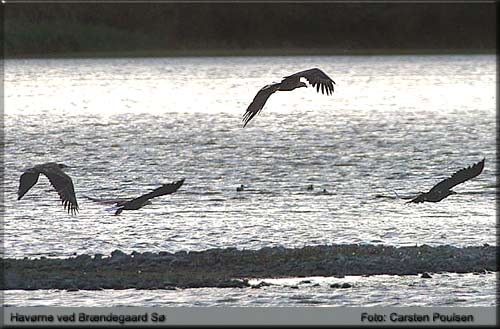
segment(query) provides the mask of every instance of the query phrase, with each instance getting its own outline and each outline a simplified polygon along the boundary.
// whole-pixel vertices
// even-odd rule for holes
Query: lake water
[[[329,307],[418,306],[442,306],[451,307],[496,306],[495,292],[496,288],[496,275],[491,273],[478,275],[450,273],[446,274],[435,274],[432,279],[425,279],[418,276],[397,276],[381,275],[366,277],[347,276],[343,279],[319,277],[284,279],[271,279],[263,280],[273,285],[258,289],[224,288],[205,288],[170,290],[137,290],[133,289],[117,290],[87,291],[83,290],[71,292],[58,290],[38,290],[34,291],[14,290],[5,291],[4,298],[6,306],[22,306],[109,307],[134,306],[157,307],[211,307],[216,306],[229,307],[238,306],[259,307],[288,306],[297,307],[314,306]],[[351,283],[352,288],[330,288],[331,283]],[[252,280],[252,285],[262,280]]]
[[[125,252],[199,250],[219,248],[257,249],[268,246],[301,247],[307,245],[354,243],[402,246],[420,244],[465,246],[496,245],[495,193],[496,189],[496,56],[380,56],[242,57],[127,59],[5,60],[4,169],[3,257],[68,257],[75,254],[108,254],[117,248]],[[242,116],[260,87],[311,66],[320,68],[336,81],[334,94],[326,97],[311,87],[273,94],[260,114],[242,129]],[[81,210],[76,217],[68,216],[45,176],[19,202],[16,195],[21,172],[30,166],[50,161],[62,162],[72,167],[65,171],[72,177]],[[483,174],[453,189],[458,193],[438,203],[409,204],[398,196],[410,196],[427,189],[457,171],[486,157]],[[162,184],[185,177],[186,181],[177,193],[155,199],[151,205],[116,216],[104,206],[85,199],[84,195],[96,197],[136,197]],[[23,306],[35,292],[8,293],[5,300]],[[493,279],[477,293],[494,304]],[[84,306],[98,305],[97,297],[90,295]],[[482,276],[471,276],[472,281],[483,285]],[[291,301],[282,297],[281,302],[287,306]],[[243,183],[245,191],[235,191]]]

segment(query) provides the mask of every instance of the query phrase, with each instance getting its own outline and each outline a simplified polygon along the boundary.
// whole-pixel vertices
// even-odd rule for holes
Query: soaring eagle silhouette
[[[169,194],[176,192],[184,183],[184,179],[170,183],[164,184],[161,187],[157,188],[150,192],[135,198],[122,198],[102,199],[85,196],[86,198],[95,202],[106,204],[115,204],[118,209],[116,209],[115,215],[119,215],[123,210],[137,210],[151,203],[150,199]]]
[[[311,69],[305,70],[283,78],[282,82],[267,85],[260,89],[247,109],[243,116],[244,128],[250,120],[262,110],[269,97],[276,91],[290,91],[296,89],[296,88],[307,87],[306,83],[299,80],[304,77],[312,86],[316,88],[318,93],[321,89],[322,94],[326,94],[329,95],[334,93],[334,82],[331,78],[318,68],[313,68]]]
[[[47,162],[49,163],[39,164],[31,168],[27,169],[21,174],[20,179],[18,193],[18,201],[37,183],[40,174],[44,174],[48,179],[59,195],[65,210],[74,215],[78,212],[79,209],[72,180],[62,169],[69,167],[64,164],[60,164],[53,162]]]
[[[466,168],[461,169],[456,172],[450,177],[441,181],[433,187],[426,193],[421,193],[416,197],[407,202],[410,203],[433,202],[438,202],[453,194],[456,194],[456,192],[450,189],[455,186],[473,178],[479,175],[483,170],[485,161],[485,157],[482,160]]]

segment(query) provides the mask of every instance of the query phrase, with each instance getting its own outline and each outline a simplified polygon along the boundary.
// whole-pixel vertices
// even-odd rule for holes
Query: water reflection
[[[495,56],[423,56],[353,57],[321,57],[100,59],[94,60],[7,60],[5,64],[5,214],[4,218],[5,256],[16,257],[47,255],[65,257],[74,253],[109,253],[117,248],[127,252],[197,250],[220,247],[256,249],[267,246],[301,247],[305,245],[343,243],[379,243],[395,245],[431,244],[474,245],[495,244]],[[15,200],[20,171],[31,165],[48,161],[59,161],[70,164],[81,211],[77,218],[69,218],[59,207],[57,194],[45,197],[50,184],[44,179],[20,201]],[[241,119],[246,108],[262,85],[309,67],[320,67],[337,82],[333,96],[318,95],[312,88],[302,88],[289,93],[275,94],[268,102],[263,112],[243,130]],[[376,196],[411,195],[431,187],[445,175],[486,156],[487,165],[482,175],[456,188],[459,193],[438,204],[406,205],[403,199]],[[152,205],[116,218],[100,206],[83,199],[83,195],[106,196],[120,191],[126,198],[185,176],[186,182],[178,192],[168,197],[155,199]],[[244,192],[235,191],[242,184],[249,187]],[[305,189],[310,183],[316,187],[312,192]],[[330,194],[317,194],[325,188]]]
[[[220,307],[233,307],[237,306],[252,307],[292,306],[296,307],[317,306],[327,307],[416,306],[459,306],[463,307],[496,306],[495,290],[496,284],[495,273],[483,274],[433,274],[433,279],[425,279],[418,276],[395,276],[381,275],[366,277],[348,276],[344,278],[322,277],[283,279],[263,279],[268,285],[262,285],[259,289],[247,288],[207,288],[164,290],[137,290],[133,289],[92,291],[81,290],[77,291],[39,290],[33,291],[13,290],[4,292],[5,306],[55,306],[76,307],[92,306],[97,307],[138,306],[149,307]],[[258,284],[263,280],[251,280],[252,284]],[[341,288],[343,283],[348,283],[349,288]]]

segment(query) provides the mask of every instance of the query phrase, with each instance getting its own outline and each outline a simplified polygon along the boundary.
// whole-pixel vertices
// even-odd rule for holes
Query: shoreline
[[[458,55],[496,55],[496,49],[361,49],[357,50],[335,49],[295,49],[237,49],[183,50],[169,50],[163,49],[120,51],[90,51],[38,54],[31,54],[9,55],[5,51],[4,60],[43,59],[88,59],[111,58],[140,58],[185,57],[259,57],[302,56],[417,56]]]
[[[290,249],[281,247],[267,247],[257,250],[239,250],[235,248],[215,249],[192,252],[181,251],[174,253],[164,252],[154,253],[150,252],[126,254],[116,249],[109,257],[99,254],[91,256],[85,254],[68,258],[10,259],[0,258],[0,263],[4,272],[0,290],[20,289],[24,290],[47,289],[78,290],[126,289],[166,289],[212,287],[246,287],[259,288],[249,284],[248,279],[323,276],[331,276],[342,277],[348,275],[368,276],[385,274],[390,275],[417,275],[421,273],[431,273],[454,272],[459,273],[498,272],[496,258],[498,247],[489,245],[468,247],[439,246],[433,247],[426,245],[407,247],[398,247],[379,245],[324,245]]]

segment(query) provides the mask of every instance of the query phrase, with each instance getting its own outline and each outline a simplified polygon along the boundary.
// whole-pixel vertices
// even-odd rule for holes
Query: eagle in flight
[[[301,78],[304,78],[314,87],[323,94],[331,95],[334,91],[334,85],[335,83],[331,78],[318,68],[312,68],[284,77],[281,82],[268,85],[259,90],[243,116],[244,128],[250,120],[262,110],[269,97],[276,91],[290,91],[295,89],[308,86],[305,82],[300,81]]]
[[[21,174],[18,191],[18,201],[37,183],[40,174],[44,174],[49,180],[51,184],[58,193],[65,210],[74,215],[78,212],[79,209],[72,180],[62,169],[69,167],[64,164],[60,164],[53,162],[47,162],[49,163],[39,164],[31,168],[27,169]]]
[[[113,204],[117,207],[115,215],[119,215],[123,210],[137,210],[151,203],[150,199],[169,194],[176,192],[184,183],[184,179],[170,183],[164,184],[150,192],[135,198],[122,198],[102,199],[85,196],[86,198],[95,202],[106,204]]]
[[[456,172],[450,177],[443,180],[430,189],[429,192],[421,193],[417,196],[408,202],[409,203],[438,202],[453,194],[456,194],[456,192],[452,190],[453,187],[477,176],[483,171],[485,161],[485,157],[482,160],[466,168],[461,169]]]

